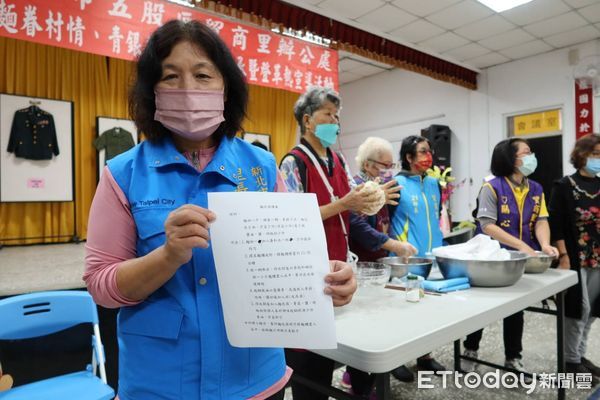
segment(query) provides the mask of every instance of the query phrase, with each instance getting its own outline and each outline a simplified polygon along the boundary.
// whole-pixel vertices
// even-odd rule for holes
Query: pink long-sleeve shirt
[[[89,218],[85,261],[86,267],[83,277],[89,291],[96,303],[108,308],[114,308],[135,305],[143,301],[130,299],[124,296],[119,290],[116,279],[117,270],[122,262],[137,257],[136,244],[137,231],[128,200],[118,185],[107,167],[105,167],[94,197]],[[289,366],[283,378],[271,387],[250,399],[256,400],[265,399],[281,390],[290,378],[292,371]],[[194,159],[195,166],[200,172],[209,164],[214,154],[215,148],[200,151]],[[286,192],[286,186],[278,171],[275,192]],[[110,219],[103,215],[103,210],[111,210]],[[188,159],[192,157],[185,155]]]

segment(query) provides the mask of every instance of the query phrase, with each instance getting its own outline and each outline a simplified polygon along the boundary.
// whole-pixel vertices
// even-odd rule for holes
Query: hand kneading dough
[[[364,184],[362,191],[368,194],[377,193],[377,197],[376,200],[370,203],[364,208],[360,211],[365,214],[370,216],[376,214],[384,205],[386,201],[386,196],[384,191],[377,182],[369,181]]]

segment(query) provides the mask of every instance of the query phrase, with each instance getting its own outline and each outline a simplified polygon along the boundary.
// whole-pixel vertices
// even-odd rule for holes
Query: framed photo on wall
[[[0,94],[0,202],[69,202],[74,200],[73,102],[66,101],[4,94]]]
[[[96,138],[92,144],[98,152],[98,165],[97,176],[99,180],[107,161],[137,145],[138,141],[138,134],[133,120],[100,116],[96,116]]]
[[[243,140],[247,141],[248,142],[253,143],[257,142],[265,146],[267,151],[271,151],[271,138],[270,134],[258,133],[253,133],[245,132],[242,136]]]

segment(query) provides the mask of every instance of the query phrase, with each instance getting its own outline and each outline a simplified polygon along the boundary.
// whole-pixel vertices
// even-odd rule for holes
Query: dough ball
[[[375,201],[370,203],[364,208],[360,211],[365,214],[369,216],[375,215],[384,205],[386,201],[386,197],[384,191],[378,183],[374,181],[369,181],[364,184],[362,191],[369,195],[373,193],[377,194]]]

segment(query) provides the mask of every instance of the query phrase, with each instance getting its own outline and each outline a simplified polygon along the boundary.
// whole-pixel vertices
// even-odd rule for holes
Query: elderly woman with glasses
[[[390,237],[389,233],[390,221],[388,207],[382,207],[377,214],[371,216],[356,214],[352,217],[362,219],[367,224],[350,224],[350,250],[356,254],[360,261],[375,261],[391,252],[403,256],[410,256],[416,254],[416,248],[408,242],[403,242]],[[360,170],[358,174],[354,176],[354,180],[357,185],[370,181],[377,181],[385,184],[393,180],[393,170],[397,167],[393,160],[393,149],[391,143],[384,139],[377,137],[369,137],[359,146],[355,160]],[[372,375],[349,366],[343,376],[343,385],[352,387],[353,393],[359,395],[369,395],[373,387],[374,379]],[[405,381],[412,381],[413,377],[411,372],[404,368],[402,376],[397,371],[396,376]],[[398,204],[395,200],[391,200],[389,204],[394,205]]]
[[[378,213],[372,216],[357,215],[369,223],[365,225],[351,225],[350,236],[350,248],[358,257],[360,261],[375,261],[391,252],[404,256],[409,256],[416,253],[415,247],[408,243],[391,238],[388,234],[390,225],[389,212],[387,207],[382,207]],[[381,138],[375,137],[369,137],[359,147],[355,161],[361,172],[354,176],[354,180],[357,185],[370,181],[377,181],[383,183],[389,183],[393,177],[393,171],[396,165],[393,161],[393,149],[391,143]],[[396,201],[392,200],[391,205],[398,205]]]

